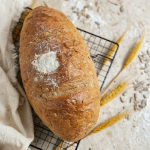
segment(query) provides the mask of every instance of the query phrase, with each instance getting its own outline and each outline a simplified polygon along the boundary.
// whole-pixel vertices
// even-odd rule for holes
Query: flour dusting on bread
[[[59,66],[59,62],[57,61],[56,54],[58,52],[50,51],[47,53],[41,54],[39,55],[35,54],[35,60],[32,61],[32,65],[40,72],[44,73],[44,74],[53,72],[53,71],[57,70],[57,69]]]

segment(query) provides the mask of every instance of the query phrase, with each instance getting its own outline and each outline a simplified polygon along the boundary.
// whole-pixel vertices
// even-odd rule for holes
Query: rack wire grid
[[[113,62],[116,54],[118,50],[119,46],[118,44],[114,42],[96,35],[78,28],[77,28],[80,33],[84,39],[90,51],[93,62],[96,70],[99,83],[100,91],[102,91],[103,86],[110,69]],[[31,143],[30,148],[33,150],[54,150],[57,148],[55,147],[60,147],[59,150],[62,150],[69,146],[71,147],[67,148],[69,150],[77,150],[78,146],[79,146],[80,140],[76,142],[71,146],[69,145],[73,144],[70,142],[66,142],[64,141],[60,146],[61,139],[60,139],[56,136],[44,125],[40,119],[35,113],[33,110],[34,131],[34,133],[35,137],[33,142]],[[23,23],[24,20],[20,19],[15,28],[13,32],[13,41],[15,45],[16,53],[19,54],[19,38]],[[22,86],[23,86],[21,78],[20,71],[18,71],[18,75],[17,76],[18,80]],[[116,49],[112,50],[111,47],[114,43],[116,45]],[[112,53],[114,53],[110,56],[108,55],[108,51],[112,51]],[[23,14],[21,15],[26,17],[26,13],[21,13]],[[32,9],[27,7],[26,10],[32,10]],[[106,59],[108,63],[104,64],[104,62]],[[19,66],[19,57],[17,61],[18,63]]]

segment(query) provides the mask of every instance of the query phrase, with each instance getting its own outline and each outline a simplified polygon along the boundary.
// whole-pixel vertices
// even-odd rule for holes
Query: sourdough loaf
[[[94,66],[90,56],[90,53],[81,35],[68,18],[61,12],[51,8],[40,6],[31,11],[29,15],[26,18],[21,32],[20,41],[19,57],[22,80],[28,99],[34,110],[46,126],[56,135],[60,138],[66,141],[76,141],[82,138],[93,128],[97,121],[100,109],[100,94],[98,82]]]

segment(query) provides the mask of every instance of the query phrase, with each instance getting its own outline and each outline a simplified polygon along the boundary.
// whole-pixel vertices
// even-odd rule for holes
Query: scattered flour
[[[58,85],[56,81],[56,79],[51,79],[49,76],[47,77],[45,82],[47,82],[46,86],[47,85],[55,85],[53,86],[58,87]]]
[[[35,60],[32,61],[32,63],[36,69],[40,72],[44,73],[44,74],[53,72],[54,71],[59,67],[59,62],[57,61],[56,54],[58,52],[50,51],[49,52],[44,54],[38,55],[35,54]]]
[[[34,82],[38,82],[38,77],[35,77],[34,80]]]

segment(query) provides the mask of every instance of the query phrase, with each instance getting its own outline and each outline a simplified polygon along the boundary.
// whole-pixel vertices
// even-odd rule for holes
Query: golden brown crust
[[[45,125],[49,127],[52,132],[62,139],[66,141],[76,141],[82,138],[93,128],[97,121],[99,115],[100,105],[100,95],[98,83],[94,66],[92,61],[90,57],[90,53],[83,39],[77,30],[71,22],[63,13],[51,8],[40,6],[31,11],[25,20],[22,30],[21,34],[20,45],[20,66],[22,79],[25,90],[28,98],[32,106],[37,114],[41,119]],[[50,50],[56,52],[57,52],[57,58],[60,65],[57,70],[49,74],[45,74],[40,72],[33,66],[32,62],[35,58],[35,54],[44,54]],[[53,83],[54,80],[56,84]]]

